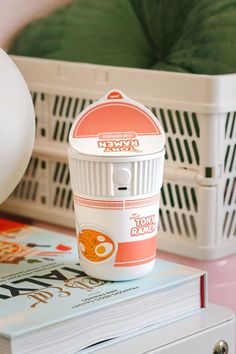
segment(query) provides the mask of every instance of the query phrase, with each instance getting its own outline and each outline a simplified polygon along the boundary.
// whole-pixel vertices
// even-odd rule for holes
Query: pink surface
[[[209,303],[210,302],[224,306],[232,309],[236,314],[236,255],[231,256],[216,260],[210,261],[203,261],[177,255],[160,251],[159,250],[157,254],[159,258],[175,262],[182,263],[182,264],[205,270],[208,272],[209,299]]]

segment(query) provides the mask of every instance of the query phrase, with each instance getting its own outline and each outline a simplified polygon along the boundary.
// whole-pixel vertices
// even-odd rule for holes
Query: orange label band
[[[150,206],[156,204],[159,200],[159,195],[157,195],[150,197],[141,199],[127,200],[113,200],[115,201],[107,200],[98,200],[85,198],[74,195],[74,202],[87,207],[91,208],[104,209],[110,209],[108,210],[115,209],[129,209],[147,206]]]
[[[122,267],[133,266],[147,263],[155,259],[156,255],[156,236],[143,240],[131,242],[124,242],[118,244],[118,249],[116,257],[114,267]]]

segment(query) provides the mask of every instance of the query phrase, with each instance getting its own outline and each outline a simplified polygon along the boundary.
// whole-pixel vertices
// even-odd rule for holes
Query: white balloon
[[[35,134],[35,124],[33,103],[32,102],[30,93],[24,80],[18,69],[6,53],[0,49],[0,203],[4,201],[14,189],[22,177],[31,156]]]

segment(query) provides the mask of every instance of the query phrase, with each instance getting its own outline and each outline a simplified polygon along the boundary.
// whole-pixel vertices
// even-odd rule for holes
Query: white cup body
[[[100,99],[84,109],[75,119],[70,131],[69,138],[70,147],[68,151],[71,182],[74,197],[75,215],[80,259],[81,265],[86,273],[91,276],[106,280],[125,280],[138,278],[148,273],[153,267],[155,260],[159,205],[159,195],[163,178],[165,135],[160,123],[149,109],[140,103],[131,99],[118,89],[113,89]]]
[[[140,163],[140,159],[104,160],[83,156],[70,149],[69,154],[69,162],[74,201],[76,228],[80,261],[83,270],[90,276],[106,280],[126,280],[138,278],[148,273],[154,265],[156,254],[156,244],[158,229],[159,205],[159,196],[163,175],[164,153],[143,157]],[[130,180],[126,191],[120,190],[116,183],[116,173],[120,168],[126,168],[130,170]]]
[[[156,255],[156,241],[158,222],[159,200],[159,194],[143,198],[121,199],[92,199],[74,195],[74,202],[79,253],[81,265],[84,270],[88,275],[102,279],[109,280],[125,280],[137,278],[144,275],[152,269]]]

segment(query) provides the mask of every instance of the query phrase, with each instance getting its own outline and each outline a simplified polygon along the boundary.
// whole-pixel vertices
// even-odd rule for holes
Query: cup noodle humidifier
[[[77,116],[71,129],[69,139],[70,147],[68,151],[71,182],[73,192],[79,255],[82,268],[90,276],[106,280],[125,280],[137,278],[145,275],[151,270],[155,262],[160,190],[163,178],[164,153],[165,137],[161,126],[152,113],[144,106],[130,99],[120,91],[114,89],[101,99],[88,107]]]

